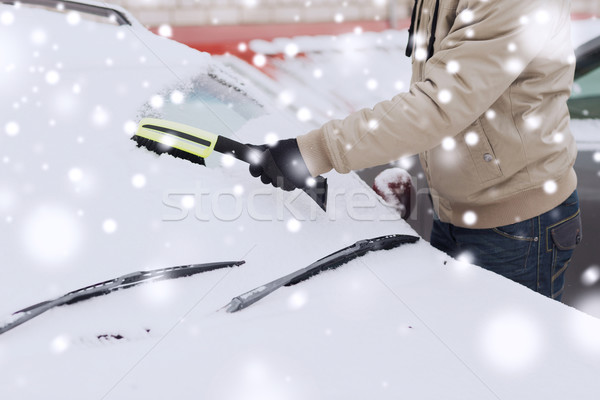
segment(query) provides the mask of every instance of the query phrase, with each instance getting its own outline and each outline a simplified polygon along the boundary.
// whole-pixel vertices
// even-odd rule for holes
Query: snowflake
[[[275,144],[279,139],[278,135],[274,132],[270,132],[266,134],[264,140],[266,144],[271,146]]]
[[[535,15],[535,19],[538,24],[546,24],[551,20],[549,12],[545,10],[538,10]]]
[[[75,183],[76,182],[80,182],[83,178],[83,173],[81,169],[79,168],[73,168],[69,170],[68,175],[70,181]]]
[[[101,106],[96,106],[92,114],[92,120],[94,124],[98,126],[102,126],[106,124],[109,120],[109,116],[108,111]]]
[[[12,24],[14,22],[15,18],[13,13],[9,11],[5,11],[0,14],[0,23],[1,23],[6,26],[8,26]]]
[[[184,94],[180,91],[179,90],[175,90],[171,93],[170,98],[171,102],[174,104],[181,104],[184,102],[185,98]]]
[[[15,136],[19,133],[20,129],[20,128],[18,123],[14,121],[9,121],[11,122],[6,123],[5,127],[5,131],[8,136]]]
[[[600,279],[600,266],[596,265],[593,265],[589,267],[582,273],[581,277],[581,281],[584,286],[588,286],[589,287],[595,285]]]
[[[286,228],[291,232],[294,233],[298,232],[301,228],[302,226],[301,222],[294,218],[292,218],[288,220],[286,224]]]
[[[154,95],[150,100],[150,104],[153,108],[158,109],[164,106],[164,100],[162,96],[158,95]]]
[[[256,7],[258,4],[258,0],[242,0],[245,7],[250,8]]]
[[[461,21],[467,24],[472,23],[474,19],[474,14],[472,10],[466,9],[459,14],[459,19],[460,17]]]
[[[105,233],[110,234],[116,232],[118,226],[116,221],[113,219],[108,218],[104,221],[102,225],[102,228]]]
[[[289,297],[288,302],[289,307],[293,310],[297,310],[303,307],[308,301],[308,296],[306,292],[302,291],[296,291]]]
[[[451,151],[455,149],[456,145],[456,142],[454,138],[450,137],[447,137],[443,139],[442,144],[442,148],[447,151]]]
[[[447,72],[451,74],[455,74],[459,72],[460,68],[460,64],[456,61],[452,60],[447,63],[446,68]]]
[[[537,361],[540,351],[544,347],[540,328],[533,317],[529,315],[524,315],[516,311],[506,311],[492,317],[483,328],[480,339],[482,348],[482,355],[495,367],[506,372],[516,372],[525,370]]]
[[[543,186],[543,190],[548,194],[553,194],[557,191],[558,187],[556,182],[553,180],[549,180],[545,182]]]
[[[131,179],[132,186],[138,189],[143,188],[146,184],[146,178],[144,174],[139,173],[134,175],[133,175]]]
[[[527,118],[526,118],[525,122],[527,127],[532,130],[535,130],[541,127],[542,121],[541,117],[537,116],[532,116]]]
[[[295,95],[292,91],[288,90],[284,90],[279,94],[278,99],[281,104],[285,107],[293,103],[295,99]]]
[[[438,97],[438,99],[441,103],[445,104],[449,103],[452,99],[452,95],[450,91],[445,89],[441,90],[440,90],[437,97]]]
[[[457,256],[457,260],[462,262],[465,263],[472,264],[475,262],[475,258],[473,254],[471,252],[465,251],[463,252]]]
[[[477,215],[475,212],[471,211],[466,211],[463,215],[463,221],[465,224],[470,226],[475,224],[477,221]]]
[[[123,131],[128,135],[132,135],[136,132],[137,128],[137,124],[133,121],[131,120],[129,120],[125,122],[123,126]]]
[[[415,59],[418,61],[425,61],[428,55],[428,53],[426,49],[422,47],[418,47],[415,52]]]
[[[303,107],[298,110],[296,115],[299,121],[304,122],[310,121],[312,119],[312,115],[311,111],[307,108],[305,107]]]
[[[560,132],[558,132],[553,135],[553,139],[555,143],[562,143],[564,140],[564,134]]]
[[[475,146],[479,141],[479,135],[475,132],[470,132],[465,135],[465,141],[468,145],[473,146]]]
[[[51,343],[51,348],[54,353],[62,353],[68,349],[70,345],[70,339],[65,335],[61,335],[54,338],[54,339]]]
[[[378,83],[376,79],[370,78],[366,83],[367,90],[368,89],[372,91],[378,88]]]
[[[74,25],[72,26],[78,25],[81,21],[81,16],[79,12],[75,11],[71,11],[67,13],[66,18],[67,21],[69,25]]]
[[[233,193],[236,197],[240,197],[244,192],[244,188],[242,185],[238,184],[233,187]]]
[[[49,70],[45,75],[46,82],[51,85],[54,85],[58,83],[60,79],[60,76],[58,72],[54,70]]]
[[[36,29],[34,30],[33,30],[30,36],[31,42],[36,45],[41,45],[45,44],[47,40],[47,36],[45,31],[41,29]]]
[[[288,57],[292,58],[296,56],[299,52],[300,50],[297,44],[293,43],[288,43],[284,48],[284,52]]]
[[[167,24],[163,24],[159,26],[158,31],[159,35],[164,37],[168,37],[169,38],[173,36],[173,31],[171,26]]]
[[[81,228],[78,221],[71,211],[58,206],[48,205],[43,205],[32,211],[23,223],[22,238],[22,242],[27,253],[33,257],[41,264],[47,266],[62,266],[66,260],[70,258],[79,248],[82,239]]]
[[[252,61],[255,66],[261,68],[265,66],[267,62],[267,59],[265,55],[261,54],[255,54],[253,57]]]
[[[235,159],[232,155],[228,154],[223,154],[221,157],[221,165],[226,168],[228,168],[232,167],[235,163]]]

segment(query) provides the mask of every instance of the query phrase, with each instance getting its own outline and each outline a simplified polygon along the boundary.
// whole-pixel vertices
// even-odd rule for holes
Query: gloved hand
[[[315,183],[301,155],[296,139],[285,139],[277,142],[273,145],[250,146],[262,152],[257,158],[257,162],[251,163],[249,168],[252,176],[259,177],[264,184],[271,184],[284,190],[289,191],[299,188],[304,188]]]

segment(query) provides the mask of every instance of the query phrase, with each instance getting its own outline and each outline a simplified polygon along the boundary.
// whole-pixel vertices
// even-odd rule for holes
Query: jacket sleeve
[[[377,104],[371,109],[362,109],[341,120],[331,120],[320,128],[298,137],[299,147],[310,171],[315,176],[333,169],[341,173],[383,164],[428,150],[440,144],[444,138],[457,135],[487,110],[516,80],[547,43],[565,11],[564,2],[556,0],[460,0],[456,10],[457,16],[447,36],[442,39],[435,53],[424,65],[422,80],[412,84],[409,91]]]

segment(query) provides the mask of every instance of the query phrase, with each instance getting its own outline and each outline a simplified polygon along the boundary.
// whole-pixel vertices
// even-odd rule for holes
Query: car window
[[[568,102],[570,114],[572,118],[579,119],[593,118],[596,119],[600,118],[600,66],[596,67],[596,68],[575,80],[572,91],[572,95]]]

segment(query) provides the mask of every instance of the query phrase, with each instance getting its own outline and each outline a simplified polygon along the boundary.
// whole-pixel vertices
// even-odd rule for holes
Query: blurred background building
[[[278,37],[288,37],[326,35],[340,35],[358,30],[379,32],[388,29],[404,29],[408,27],[414,0],[109,0],[109,2],[122,6],[130,12],[142,23],[155,32],[202,51],[214,54],[230,53],[248,61],[252,58],[252,54],[246,51],[246,44],[253,39],[273,40]],[[575,19],[600,16],[600,0],[572,0],[572,12]]]
[[[112,0],[108,2],[120,5],[132,12],[141,22],[149,26],[167,24],[174,26],[222,25],[312,23],[355,21],[389,21],[392,27],[396,20],[402,20],[409,17],[414,0]],[[600,15],[600,0],[572,0],[572,10],[574,14]]]

